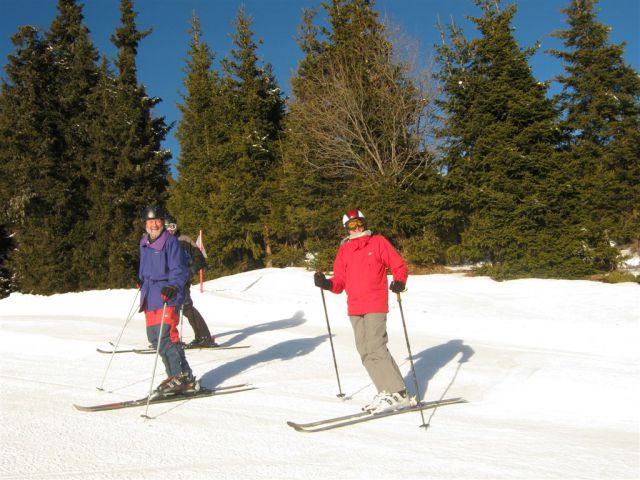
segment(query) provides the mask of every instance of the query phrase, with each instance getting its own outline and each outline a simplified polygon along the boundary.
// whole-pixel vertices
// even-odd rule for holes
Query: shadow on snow
[[[278,360],[282,361],[287,360],[310,353],[327,339],[327,334],[316,337],[290,340],[278,343],[256,353],[228,362],[205,373],[201,378],[203,386],[209,388],[219,385],[245,371],[262,364]],[[291,318],[258,324],[242,329],[225,332],[216,335],[217,338],[233,335],[231,339],[221,344],[227,346],[237,344],[256,334],[283,329],[297,327],[305,322],[304,312],[298,311]]]
[[[203,386],[209,388],[219,385],[245,371],[262,364],[277,360],[284,361],[300,356],[309,354],[327,339],[327,335],[322,335],[317,337],[302,339],[297,339],[285,341],[274,345],[254,354],[246,356],[224,364],[204,374],[201,378]]]
[[[464,345],[463,340],[457,339],[425,350],[413,356],[416,376],[420,392],[422,399],[426,399],[429,383],[441,369],[459,355],[458,365],[450,381],[440,397],[443,398],[455,380],[462,364],[468,362],[475,352],[470,346]],[[412,396],[416,394],[413,374],[410,370],[405,377],[405,383]]]
[[[296,327],[304,323],[305,323],[304,312],[298,310],[291,318],[258,324],[245,328],[215,334],[216,339],[233,335],[230,339],[222,343],[221,346],[233,346],[245,340],[253,335],[269,331],[273,331],[283,329]]]

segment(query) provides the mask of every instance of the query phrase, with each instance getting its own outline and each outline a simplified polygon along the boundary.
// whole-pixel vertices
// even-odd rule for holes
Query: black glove
[[[405,291],[406,286],[404,282],[397,280],[393,280],[395,281],[392,281],[389,287],[392,292],[398,294],[396,293],[401,293]]]
[[[318,287],[327,290],[331,290],[333,286],[333,285],[330,279],[329,281],[322,272],[316,272],[314,275],[314,284]]]
[[[178,288],[172,285],[166,285],[168,286],[164,286],[161,290],[161,295],[162,299],[166,302],[170,301],[175,298],[178,292]]]

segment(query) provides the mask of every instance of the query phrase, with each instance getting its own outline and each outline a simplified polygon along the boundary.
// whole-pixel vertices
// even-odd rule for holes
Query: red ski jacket
[[[333,286],[331,291],[338,294],[345,290],[347,294],[348,315],[363,315],[367,313],[388,313],[388,300],[387,267],[391,270],[394,280],[399,280],[406,283],[408,275],[407,266],[399,254],[385,237],[378,235],[372,236],[366,235],[348,241],[340,246],[334,262],[334,275],[331,279]]]

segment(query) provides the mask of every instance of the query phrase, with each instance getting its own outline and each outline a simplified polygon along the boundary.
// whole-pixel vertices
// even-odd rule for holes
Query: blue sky
[[[188,32],[192,11],[200,18],[204,39],[215,53],[217,61],[227,56],[231,47],[230,33],[234,31],[234,20],[240,5],[244,3],[245,13],[253,18],[252,28],[256,39],[263,40],[258,52],[262,60],[271,64],[279,86],[286,92],[290,91],[289,80],[302,56],[295,39],[304,8],[319,7],[320,0],[186,0],[134,0],[138,30],[153,28],[153,33],[141,42],[137,58],[139,81],[145,85],[149,95],[163,99],[155,110],[156,115],[165,117],[168,123],[177,122],[180,118],[176,103],[181,101],[185,63],[189,46]],[[465,16],[480,15],[472,0],[377,0],[376,9],[413,38],[420,42],[422,55],[428,58],[433,55],[433,45],[439,42],[438,17],[445,23],[452,18],[465,29],[465,34],[470,37],[477,34]],[[558,40],[549,36],[552,31],[566,28],[566,17],[559,10],[569,4],[569,0],[519,0],[514,24],[516,36],[522,49],[540,41],[543,45],[531,61],[534,74],[540,81],[551,80],[563,72],[562,64],[543,50],[563,47]],[[614,43],[626,42],[625,60],[640,72],[640,0],[601,0],[597,6],[599,21],[612,27],[609,40]],[[7,62],[7,55],[15,51],[10,39],[19,26],[30,24],[47,30],[57,13],[56,0],[0,0],[0,56],[3,67]],[[83,13],[93,41],[99,51],[112,59],[116,52],[109,39],[119,22],[119,0],[85,0]],[[175,161],[179,151],[173,128],[163,146],[173,152]]]

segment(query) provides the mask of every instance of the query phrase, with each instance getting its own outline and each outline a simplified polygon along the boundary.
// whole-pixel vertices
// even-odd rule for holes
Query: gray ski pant
[[[349,316],[354,332],[356,347],[362,362],[370,377],[379,392],[384,391],[391,393],[401,391],[406,389],[402,375],[395,361],[387,348],[388,338],[386,327],[387,313],[367,313],[369,314]]]

